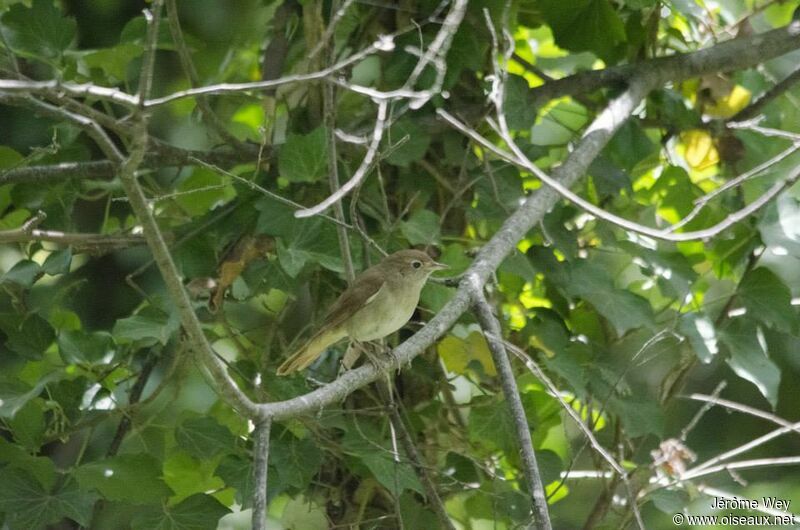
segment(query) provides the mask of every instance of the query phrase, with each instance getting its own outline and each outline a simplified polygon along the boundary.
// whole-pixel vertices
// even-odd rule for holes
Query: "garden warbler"
[[[307,343],[288,358],[277,370],[277,375],[285,375],[304,369],[314,362],[328,347],[346,337],[361,342],[380,339],[398,330],[409,321],[418,303],[421,289],[432,272],[448,267],[436,262],[424,252],[411,249],[396,252],[384,258],[381,262],[358,275],[353,282],[339,297],[330,309],[321,329],[312,336]]]

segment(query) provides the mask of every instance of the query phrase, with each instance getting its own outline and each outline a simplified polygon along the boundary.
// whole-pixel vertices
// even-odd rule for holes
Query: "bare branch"
[[[32,241],[50,242],[71,247],[77,252],[85,252],[96,255],[120,249],[141,245],[145,243],[143,236],[134,234],[108,234],[74,233],[47,230],[33,229],[26,231],[20,228],[0,232],[0,243],[22,243]]]
[[[512,368],[503,342],[500,325],[483,293],[483,285],[473,285],[472,294],[474,312],[482,328],[500,379],[502,390],[514,424],[520,452],[522,456],[522,468],[530,489],[532,508],[532,524],[533,528],[548,530],[552,528],[550,521],[546,497],[535,454],[529,426],[521,400]]]
[[[267,486],[270,437],[271,426],[272,422],[271,418],[264,418],[257,423],[255,431],[253,478],[253,484],[254,488],[253,493],[252,530],[266,530],[267,503]]]
[[[283,85],[324,79],[360,61],[370,55],[382,49],[382,44],[378,41],[370,46],[333,65],[320,71],[304,74],[298,74],[286,76],[277,79],[243,83],[224,83],[179,91],[162,97],[149,100],[145,104],[145,108],[155,108],[184,98],[208,95],[217,95],[269,90]]]

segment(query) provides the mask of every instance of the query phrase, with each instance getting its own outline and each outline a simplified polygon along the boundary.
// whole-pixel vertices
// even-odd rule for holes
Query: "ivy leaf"
[[[6,513],[6,521],[12,529],[37,530],[58,522],[65,517],[74,520],[82,526],[88,526],[96,496],[80,492],[74,480],[67,479],[63,485],[51,490],[46,490],[33,475],[22,469],[10,467],[0,470],[0,511]]]
[[[727,328],[722,331],[721,336],[730,353],[727,363],[738,376],[753,383],[774,409],[777,404],[781,373],[777,365],[768,357],[761,333],[754,322],[739,318],[731,321]]]
[[[7,284],[13,284],[23,289],[29,289],[43,274],[42,268],[36,262],[29,260],[22,260],[13,265],[13,267],[0,277],[0,285]]]
[[[593,307],[613,325],[618,336],[624,335],[628,330],[652,324],[652,311],[649,303],[643,298],[629,291],[617,289],[604,269],[598,265],[592,264],[584,260],[576,264],[571,271],[571,280],[567,286],[567,290],[571,295],[580,297],[591,303]]]
[[[74,473],[82,490],[87,491],[97,491],[106,499],[114,501],[123,501],[135,504],[159,503],[162,498],[172,496],[172,491],[164,483],[161,477],[161,461],[153,456],[143,453],[121,455],[83,465],[77,468]]]
[[[29,360],[39,360],[55,338],[55,332],[48,322],[36,314],[28,315],[20,324],[16,315],[0,315],[0,327],[7,336],[6,347]]]
[[[88,333],[81,330],[67,330],[60,333],[58,339],[59,352],[62,358],[66,363],[73,364],[87,363],[91,364],[103,362],[105,358],[114,352],[114,348],[112,336],[108,333],[103,331]]]
[[[680,333],[687,337],[695,353],[700,361],[705,364],[710,363],[719,351],[718,339],[716,330],[713,322],[705,315],[697,313],[688,313],[680,317],[679,329]]]
[[[664,417],[663,410],[657,403],[647,399],[635,399],[630,397],[625,399],[614,397],[609,400],[609,408],[620,417],[626,433],[629,437],[634,438],[650,434],[662,436],[664,428]]]
[[[392,125],[387,132],[386,137],[389,144],[384,148],[391,153],[386,157],[386,161],[394,166],[408,167],[411,163],[421,159],[425,154],[431,141],[431,135],[426,131],[413,120],[403,117]]]
[[[751,316],[781,331],[789,332],[793,330],[797,321],[794,309],[791,304],[791,293],[784,283],[770,269],[759,267],[747,273],[740,283],[737,292],[743,303]]]
[[[113,329],[113,334],[117,341],[142,341],[144,345],[151,345],[157,343],[166,344],[170,337],[178,330],[179,324],[176,314],[169,315],[154,308],[147,308],[138,314],[118,320]]]
[[[387,450],[378,450],[374,447],[372,451],[363,452],[359,457],[379,483],[392,493],[393,496],[398,497],[403,491],[412,490],[424,495],[422,486],[413,470],[409,464],[405,462],[395,462],[391,452]]]
[[[221,452],[230,452],[235,446],[235,439],[232,432],[209,417],[200,417],[185,420],[176,428],[175,437],[179,445],[191,455],[199,459],[208,459]]]
[[[505,97],[503,106],[508,127],[511,129],[526,130],[533,126],[536,116],[536,109],[533,104],[531,91],[527,81],[522,77],[514,75],[508,75],[505,88]]]
[[[296,488],[303,489],[307,487],[313,477],[317,472],[322,462],[322,456],[318,447],[308,438],[300,440],[291,436],[271,440],[270,458],[277,471],[280,481]]]
[[[324,176],[327,168],[327,146],[326,131],[325,127],[319,127],[307,135],[290,134],[280,151],[278,161],[281,176],[292,182],[314,182]]]
[[[15,51],[24,55],[45,58],[57,58],[70,45],[76,34],[77,25],[74,19],[65,17],[55,6],[52,1],[44,0],[33,0],[30,8],[20,4],[12,6],[2,18],[2,23],[8,30],[6,37]]]
[[[194,458],[184,451],[178,451],[171,454],[163,461],[163,480],[175,494],[171,502],[182,500],[194,494],[220,490],[224,485],[222,478],[214,476],[214,469],[217,463],[215,459],[206,458],[200,459]]]
[[[448,371],[458,374],[463,374],[471,362],[478,361],[487,375],[492,376],[496,375],[496,370],[484,336],[479,332],[473,331],[464,340],[454,335],[449,335],[439,342],[437,346],[437,352],[444,362]]]
[[[32,388],[15,378],[6,376],[0,377],[0,417],[5,418],[13,418],[16,413],[26,404],[40,394],[46,385],[64,377],[63,371],[56,371],[50,373],[39,379]]]
[[[57,251],[50,254],[42,265],[42,271],[46,274],[53,276],[68,273],[72,259],[72,255],[71,250],[69,248]]]
[[[481,444],[491,450],[502,450],[511,455],[515,450],[514,431],[514,424],[505,402],[488,398],[484,399],[473,399],[469,418],[468,431],[470,440]]]
[[[26,448],[33,454],[37,452],[42,444],[45,431],[45,420],[43,406],[44,400],[37,398],[25,404],[8,423],[15,441]]]
[[[132,529],[137,530],[213,530],[217,528],[219,519],[228,514],[230,510],[213,497],[205,494],[196,494],[173,506],[161,506],[151,508],[136,515],[132,522]]]
[[[440,234],[440,219],[438,215],[428,210],[418,210],[412,214],[408,221],[401,222],[401,231],[411,245],[427,245],[435,243],[439,240]]]
[[[119,81],[124,81],[126,78],[127,67],[130,62],[141,55],[143,50],[141,46],[136,44],[123,42],[121,44],[108,48],[101,49],[87,53],[83,58],[87,66],[91,68],[98,68],[111,77]]]
[[[625,41],[626,37],[623,23],[608,0],[574,0],[566,9],[564,4],[558,0],[540,0],[537,4],[554,33],[556,42],[560,47],[575,51],[591,51],[602,57],[608,57],[613,52],[615,46]]]

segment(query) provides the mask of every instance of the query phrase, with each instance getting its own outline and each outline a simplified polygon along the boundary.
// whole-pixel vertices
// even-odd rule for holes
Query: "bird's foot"
[[[395,358],[392,350],[387,350],[380,348],[365,347],[364,352],[371,364],[380,372],[388,372],[392,365],[396,363],[396,358]]]

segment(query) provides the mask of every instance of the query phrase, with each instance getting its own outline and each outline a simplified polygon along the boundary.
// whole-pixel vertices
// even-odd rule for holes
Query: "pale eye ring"
[[[421,261],[417,260],[413,260],[411,264],[414,269],[419,269],[422,265]]]

